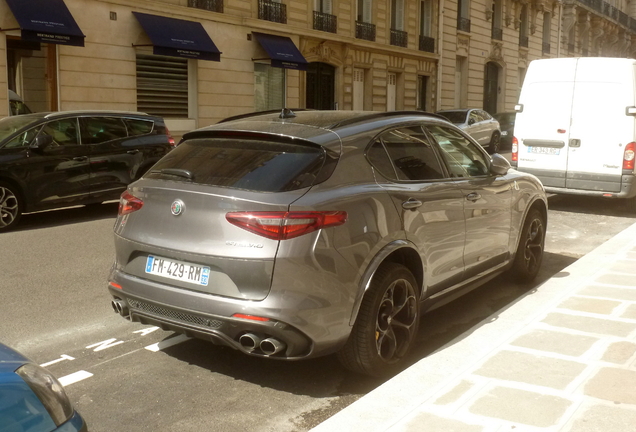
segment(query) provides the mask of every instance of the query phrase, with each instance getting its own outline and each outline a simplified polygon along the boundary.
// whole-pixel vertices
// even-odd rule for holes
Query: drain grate
[[[128,303],[132,308],[145,311],[153,314],[171,319],[189,323],[209,328],[213,328],[216,329],[221,327],[223,323],[217,320],[209,319],[186,313],[172,310],[137,300],[132,299],[128,299]]]

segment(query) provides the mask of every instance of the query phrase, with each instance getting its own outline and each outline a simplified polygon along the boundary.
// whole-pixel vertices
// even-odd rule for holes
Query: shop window
[[[255,97],[255,111],[263,111],[282,108],[285,108],[285,90],[286,86],[285,77],[285,69],[281,68],[273,67],[267,64],[259,63],[254,63],[255,89],[254,93]]]

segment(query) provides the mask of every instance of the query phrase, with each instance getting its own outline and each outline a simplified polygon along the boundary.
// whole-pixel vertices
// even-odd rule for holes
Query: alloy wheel
[[[527,270],[531,273],[535,273],[536,267],[540,264],[543,252],[544,227],[542,222],[539,218],[534,218],[528,227],[528,231],[524,249],[524,259]]]
[[[19,204],[18,199],[14,193],[9,189],[5,187],[0,186],[0,229],[7,227],[13,224],[15,220],[19,217]]]
[[[383,360],[389,363],[400,359],[407,351],[417,329],[417,303],[414,288],[409,281],[402,279],[393,282],[386,290],[379,307],[376,323],[375,337],[377,353]]]

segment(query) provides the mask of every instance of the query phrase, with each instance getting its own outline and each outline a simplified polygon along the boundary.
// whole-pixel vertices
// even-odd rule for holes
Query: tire
[[[415,339],[419,323],[419,292],[415,278],[405,266],[393,263],[386,263],[379,268],[373,278],[370,286],[362,301],[359,313],[347,343],[338,354],[340,362],[348,369],[361,374],[379,377],[395,373],[400,369]]]
[[[536,209],[531,209],[524,222],[518,247],[515,255],[515,259],[511,270],[511,276],[519,282],[526,283],[532,282],[536,277],[540,269],[544,253],[545,234],[546,234],[545,218],[540,211]]]
[[[0,232],[8,231],[16,226],[21,217],[23,209],[22,202],[15,187],[6,183],[0,182]]]
[[[500,150],[501,138],[499,132],[494,132],[491,138],[491,140],[489,146],[489,151],[491,154],[498,153]]]

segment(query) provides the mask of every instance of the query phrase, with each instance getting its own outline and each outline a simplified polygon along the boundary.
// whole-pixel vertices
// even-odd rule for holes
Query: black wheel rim
[[[18,202],[17,197],[8,189],[0,186],[0,229],[11,225],[16,218],[18,214]]]
[[[528,228],[527,237],[524,250],[524,256],[526,268],[531,274],[536,271],[541,262],[543,251],[544,225],[540,219],[534,219],[530,224]]]
[[[392,363],[397,361],[407,352],[416,331],[417,319],[417,303],[414,289],[411,283],[404,279],[400,279],[393,282],[385,292],[379,307],[376,324],[375,335],[377,353],[385,362]]]

